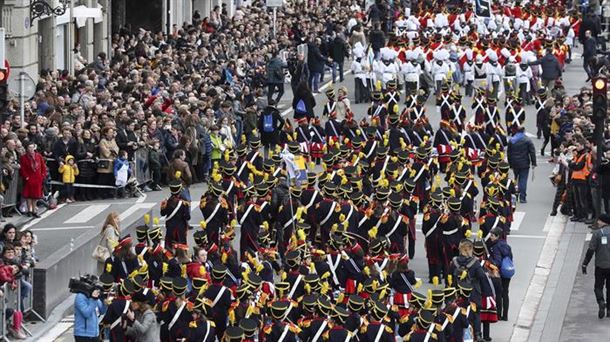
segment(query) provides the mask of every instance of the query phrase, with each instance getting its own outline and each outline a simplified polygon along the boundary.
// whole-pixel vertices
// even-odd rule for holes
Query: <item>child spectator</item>
[[[21,311],[23,311],[24,299],[30,295],[32,291],[32,284],[25,279],[30,275],[30,264],[22,264],[21,254],[22,252],[22,247],[21,242],[17,241],[12,244],[5,245],[2,255],[2,260],[5,265],[14,265],[18,267],[18,272],[14,273],[15,279],[19,281],[19,285],[21,288]]]
[[[76,177],[79,175],[79,170],[74,158],[72,155],[67,155],[65,159],[65,163],[62,161],[60,161],[59,172],[62,176],[63,188],[63,197],[67,203],[71,203],[75,201],[74,196],[74,185]]]
[[[124,197],[128,195],[125,190],[132,173],[131,167],[128,160],[128,152],[121,150],[119,153],[118,157],[114,162],[114,167],[115,185],[117,186],[118,196],[119,198]]]

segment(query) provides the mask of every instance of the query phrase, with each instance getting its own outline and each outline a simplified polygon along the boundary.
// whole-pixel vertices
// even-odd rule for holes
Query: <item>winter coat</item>
[[[77,164],[71,165],[70,166],[67,162],[70,160],[74,160],[74,157],[70,156],[66,156],[66,163],[59,167],[59,172],[62,176],[62,182],[65,184],[71,184],[75,183],[76,176],[80,175],[79,174],[79,170]]]
[[[283,68],[286,67],[283,61],[278,57],[274,57],[267,63],[267,83],[272,84],[282,84],[284,81],[284,75]]]
[[[531,140],[523,132],[519,132],[513,136],[510,140],[508,144],[508,161],[511,168],[516,169],[529,168],[531,164],[531,166],[536,166],[536,157],[534,145]]]
[[[560,64],[557,58],[551,53],[547,53],[544,57],[534,62],[530,63],[530,65],[541,65],[542,71],[541,78],[544,80],[556,80],[562,76],[562,69]]]
[[[35,152],[33,156],[26,154],[20,157],[20,163],[21,167],[19,171],[21,176],[24,180],[23,185],[23,189],[21,194],[23,198],[34,199],[40,199],[43,195],[43,183],[47,175],[47,170],[45,161],[41,154]]]
[[[311,43],[308,46],[308,55],[307,64],[309,68],[310,73],[323,73],[325,64],[326,63],[326,59],[322,54],[319,47],[315,44]]]
[[[137,315],[136,319],[131,326],[127,328],[126,334],[134,338],[136,342],[155,342],[160,341],[160,328],[155,314],[152,310],[148,310],[141,314],[142,315]]]
[[[488,249],[490,254],[489,260],[499,269],[501,268],[502,261],[504,257],[509,257],[512,261],[513,257],[511,248],[505,240],[500,239],[493,242],[489,241]]]
[[[261,135],[261,141],[264,145],[279,144],[280,142],[279,138],[280,132],[284,125],[284,120],[281,116],[280,112],[276,108],[272,107],[267,107],[260,117],[259,120],[259,131]],[[269,113],[271,112],[273,119],[273,125],[274,129],[273,132],[265,132],[263,128],[265,114]]]
[[[347,44],[343,38],[339,37],[335,37],[330,46],[330,56],[333,60],[335,62],[342,64],[349,52]]]
[[[101,300],[97,299],[89,298],[84,294],[78,293],[75,298],[74,313],[74,336],[79,337],[93,337],[99,337],[98,310],[100,314],[104,314],[106,309]]]

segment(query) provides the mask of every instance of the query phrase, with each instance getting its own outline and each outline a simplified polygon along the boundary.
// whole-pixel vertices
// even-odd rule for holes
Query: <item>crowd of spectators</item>
[[[135,172],[133,164],[121,163],[122,154],[128,155],[123,160],[134,161],[137,153],[146,161],[151,176],[150,182],[142,185],[143,190],[160,190],[160,186],[167,183],[167,170],[176,170],[175,160],[183,158],[188,166],[183,174],[186,185],[207,181],[213,161],[218,161],[227,148],[231,148],[252,137],[257,130],[262,131],[261,114],[282,99],[284,75],[292,71],[294,88],[313,74],[305,63],[298,66],[296,48],[307,40],[321,49],[325,60],[320,71],[313,73],[317,81],[331,65],[329,54],[337,54],[337,48],[330,51],[328,43],[336,37],[335,31],[341,32],[339,40],[343,41],[345,28],[335,24],[346,22],[353,12],[340,10],[349,8],[350,1],[341,1],[328,8],[329,1],[320,1],[319,6],[308,6],[304,3],[286,7],[278,13],[276,39],[273,35],[271,11],[267,10],[263,1],[253,1],[251,6],[238,8],[230,19],[224,8],[216,8],[210,18],[202,18],[197,12],[192,24],[176,27],[170,35],[142,30],[132,31],[124,29],[112,36],[112,54],[99,53],[95,60],[86,61],[76,49],[77,69],[74,76],[65,71],[43,70],[40,74],[34,98],[25,104],[25,124],[21,124],[17,100],[12,100],[2,118],[0,135],[3,194],[20,173],[21,159],[30,144],[46,162],[46,170],[38,170],[45,191],[29,195],[35,201],[51,191],[49,180],[58,181],[59,201],[88,200],[130,195],[130,191],[114,191],[112,187],[122,188],[131,184]],[[17,207],[24,213],[38,215],[31,204],[18,199]],[[294,126],[278,117],[277,129],[290,132]],[[99,189],[77,186],[73,183],[106,186]],[[342,79],[342,60],[337,59],[334,70],[339,68]]]

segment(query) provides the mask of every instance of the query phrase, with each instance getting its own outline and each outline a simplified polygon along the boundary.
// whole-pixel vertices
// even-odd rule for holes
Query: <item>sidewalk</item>
[[[587,275],[583,275],[580,269],[584,255],[588,247],[590,235],[586,233],[586,237],[580,253],[577,265],[577,271],[572,290],[569,297],[570,299],[566,314],[558,341],[568,341],[583,340],[598,341],[606,341],[610,340],[610,318],[607,317],[601,320],[597,317],[598,311],[598,306],[593,292],[594,278],[594,259],[589,265]]]
[[[610,317],[601,320],[597,318],[598,307],[593,293],[594,271],[592,263],[588,266],[588,275],[581,274],[581,264],[590,239],[591,231],[585,224],[568,222],[559,244],[555,262],[550,273],[548,283],[542,295],[543,298],[531,331],[530,340],[535,341],[555,342],[560,341],[608,341],[610,337]]]

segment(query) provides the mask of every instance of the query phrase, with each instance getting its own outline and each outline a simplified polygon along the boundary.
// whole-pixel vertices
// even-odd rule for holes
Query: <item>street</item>
[[[562,263],[559,272],[572,273],[567,279],[576,279],[574,290],[555,291],[555,281],[565,281],[560,277],[556,279],[550,268],[544,276],[535,271],[541,262],[549,262],[553,265],[556,253],[567,253],[568,248],[561,249],[561,243],[566,244],[561,238],[561,234],[578,234],[578,238],[569,242],[577,269],[582,258],[581,253],[588,229],[583,225],[567,225],[564,232],[565,220],[559,216],[553,219],[549,214],[555,191],[548,178],[555,164],[548,163],[550,144],[547,149],[545,158],[539,155],[542,140],[535,138],[535,111],[533,106],[528,106],[526,112],[526,128],[536,147],[538,158],[538,167],[530,173],[530,181],[528,185],[528,203],[518,205],[508,242],[512,247],[516,272],[511,281],[509,321],[492,324],[491,335],[495,341],[519,340],[524,336],[531,341],[545,338],[550,341],[548,333],[556,334],[557,340],[568,341],[578,337],[593,336],[603,336],[604,332],[608,334],[608,324],[600,325],[593,310],[586,319],[580,316],[587,314],[582,307],[595,305],[592,289],[592,275],[582,276]],[[34,220],[25,226],[36,233],[39,243],[36,248],[38,257],[43,259],[89,230],[99,230],[107,214],[113,211],[121,212],[121,223],[137,220],[147,209],[152,208],[155,216],[159,215],[159,202],[168,196],[169,191],[165,189],[159,192],[149,192],[142,198],[72,203],[46,213],[41,219]],[[564,75],[564,82],[568,96],[576,93],[584,84],[585,77],[580,56],[575,56],[573,63],[567,66]],[[409,263],[418,278],[427,279],[427,265],[423,248],[423,236],[419,230],[421,222],[420,216],[418,222],[418,239],[416,257]],[[190,188],[193,200],[191,207],[191,224],[197,228],[202,217],[198,200],[205,189],[204,185],[198,184]],[[563,305],[570,311],[562,331],[560,327],[563,319],[560,312],[554,311],[550,298],[546,298],[546,292],[551,287],[554,295],[565,301],[571,297],[568,305]],[[439,124],[439,115],[430,99],[426,105],[428,118],[436,129]],[[351,106],[356,120],[360,120],[369,105],[359,104]],[[334,86],[346,86],[353,102],[354,79],[348,74],[345,81]],[[544,328],[545,321],[539,321],[540,317],[536,316],[539,308],[545,308],[545,318],[553,319],[553,324]],[[286,93],[281,103],[284,111],[292,99],[290,87],[286,85]],[[324,91],[316,97],[316,114],[320,113],[325,101]],[[556,234],[558,246],[554,248],[549,234]],[[58,341],[70,340],[70,329]],[[42,339],[54,340],[59,335],[55,332]],[[543,293],[533,296],[538,285],[542,286]],[[581,319],[590,323],[585,330],[580,324]],[[470,108],[470,98],[464,100],[464,108]],[[420,290],[423,294],[430,285],[426,284]],[[291,111],[284,118],[291,117]],[[519,329],[513,331],[517,324]]]

